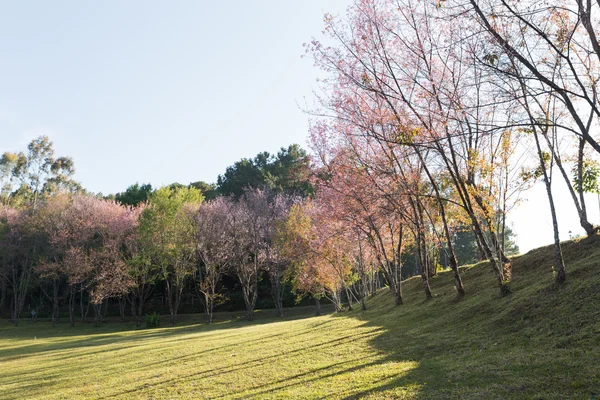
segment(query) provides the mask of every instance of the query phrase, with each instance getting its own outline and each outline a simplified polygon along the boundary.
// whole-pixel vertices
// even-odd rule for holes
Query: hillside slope
[[[485,263],[462,268],[467,297],[456,303],[451,275],[443,272],[431,281],[435,299],[426,302],[420,279],[414,278],[404,282],[405,304],[396,308],[387,289],[368,300],[368,311],[359,310],[311,318],[311,310],[293,309],[283,321],[274,317],[271,311],[259,312],[255,323],[244,322],[235,314],[220,314],[213,325],[202,324],[200,314],[184,318],[181,326],[137,331],[132,325],[110,322],[99,329],[85,323],[73,328],[64,323],[53,330],[47,322],[27,323],[17,329],[2,321],[0,328],[0,398],[60,399],[65,398],[222,398],[235,399],[258,398],[293,398],[520,399],[599,398],[600,390],[600,237],[564,244],[569,281],[561,288],[554,285],[551,268],[552,247],[538,249],[514,259],[513,282],[514,295],[503,298],[498,297],[493,274]]]
[[[387,353],[391,359],[415,360],[419,365],[402,377],[379,388],[386,391],[407,384],[418,384],[420,398],[518,398],[529,399],[600,398],[600,237],[594,237],[563,243],[568,280],[562,288],[554,283],[552,272],[553,246],[539,248],[514,259],[512,287],[515,293],[500,299],[494,284],[495,280],[488,263],[461,268],[468,296],[455,303],[452,278],[447,272],[433,279],[432,286],[437,296],[433,301],[425,301],[420,280],[415,278],[406,282],[405,289],[407,299],[405,306],[394,307],[386,293],[380,293],[370,301],[368,311],[350,313],[370,325],[383,327],[385,332],[377,336],[370,344]]]

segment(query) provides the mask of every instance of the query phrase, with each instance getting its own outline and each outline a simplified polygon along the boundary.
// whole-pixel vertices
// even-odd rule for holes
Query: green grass
[[[441,273],[431,281],[436,298],[426,302],[419,278],[405,282],[405,305],[396,308],[389,293],[385,289],[369,300],[367,309],[312,318],[310,309],[293,309],[284,320],[273,318],[271,311],[259,312],[254,323],[242,321],[239,314],[219,314],[217,323],[209,325],[200,322],[201,316],[185,316],[180,326],[138,331],[126,323],[110,322],[99,328],[83,323],[72,329],[66,323],[52,329],[47,322],[30,323],[14,328],[4,321],[0,327],[0,398],[36,398],[40,399],[103,398],[161,399],[172,398],[332,398],[529,399],[600,398],[600,237],[564,244],[569,279],[562,288],[553,283],[551,248],[538,249],[515,259],[512,286],[515,294],[504,298],[498,296],[493,273],[485,263],[463,268],[467,297],[456,303],[450,273]]]

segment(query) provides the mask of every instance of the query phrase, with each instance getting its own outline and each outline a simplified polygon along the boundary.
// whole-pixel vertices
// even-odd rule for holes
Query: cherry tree
[[[231,241],[227,233],[227,216],[232,198],[220,197],[209,202],[201,204],[195,216],[197,241],[197,250],[201,265],[198,272],[199,289],[204,297],[205,314],[207,322],[212,322],[214,306],[219,297],[218,286],[221,275],[231,261]]]
[[[457,202],[468,216],[474,232],[496,275],[501,293],[509,293],[510,260],[502,251],[495,222],[497,204],[489,202],[499,196],[490,196],[485,167],[493,164],[487,151],[497,132],[503,104],[498,105],[487,93],[488,75],[478,65],[475,55],[482,43],[476,36],[465,38],[466,27],[439,17],[438,8],[431,4],[412,1],[365,0],[356,2],[350,10],[346,22],[341,22],[330,16],[326,16],[326,34],[340,46],[327,48],[315,40],[308,45],[308,52],[319,66],[331,73],[331,78],[325,81],[330,96],[319,99],[322,107],[319,113],[334,120],[331,131],[350,142],[356,137],[378,142],[382,148],[394,146],[393,152],[388,153],[395,162],[397,146],[408,147],[416,160],[413,164],[432,190],[441,222],[450,266],[454,270],[459,294],[464,293],[459,279],[458,264],[452,248],[452,234],[446,211],[447,206],[436,176],[446,175],[454,187]],[[419,204],[415,204],[417,215],[421,213]]]

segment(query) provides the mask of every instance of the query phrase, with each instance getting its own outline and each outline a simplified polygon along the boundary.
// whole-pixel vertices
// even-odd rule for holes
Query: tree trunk
[[[69,285],[69,316],[70,326],[73,327],[75,326],[74,320],[75,308],[75,301],[76,289],[74,285]]]
[[[126,302],[125,295],[122,295],[119,299],[118,301],[119,305],[120,317],[120,321],[123,322],[125,321],[125,314]]]
[[[426,249],[422,239],[421,234],[418,234],[417,246],[418,250],[418,255],[421,273],[421,277],[422,279],[427,300],[432,299],[433,297],[430,286],[429,279],[428,262],[427,260]]]
[[[353,310],[352,305],[352,297],[350,292],[349,291],[348,287],[344,281],[344,287],[346,295],[348,302],[348,310],[351,311]]]
[[[17,327],[19,322],[20,316],[23,310],[26,296],[29,286],[29,261],[25,260],[22,265],[21,271],[17,273],[17,267],[15,266],[13,260],[12,269],[13,297],[13,308],[11,312],[11,320],[14,326]]]
[[[563,166],[562,161],[552,145],[549,138],[545,135],[542,135],[546,140],[548,146],[551,150],[553,157],[566,184],[578,214],[581,227],[586,231],[587,236],[592,236],[595,232],[593,225],[588,221],[587,210],[582,185],[583,173],[584,147],[586,142],[582,139],[580,139],[579,143],[577,169],[577,178],[580,184],[577,188],[577,192],[579,193],[579,199],[568,175]]]
[[[83,285],[80,285],[80,303],[81,321],[83,322],[85,321],[86,311],[85,313],[84,302],[84,294]]]
[[[282,318],[284,317],[282,301],[282,293],[283,289],[282,287],[280,274],[276,273],[270,273],[269,275],[271,282],[271,286],[273,298],[276,310],[278,316]]]
[[[141,327],[142,321],[143,310],[143,306],[144,306],[142,301],[139,301],[137,306],[138,308],[138,310],[136,314],[136,327]]]
[[[436,197],[442,220],[444,232],[446,238],[448,250],[448,259],[456,284],[456,288],[458,297],[465,297],[465,292],[458,265],[452,242],[453,237],[452,236],[448,225],[444,203],[442,200],[437,183],[431,174],[425,163],[420,152],[417,152],[418,154],[424,169],[433,187],[436,194]]]
[[[213,314],[214,302],[212,296],[207,293],[205,293],[205,314],[207,323],[211,323],[213,318]]]
[[[381,268],[385,279],[386,280],[395,300],[395,305],[399,305],[403,304],[402,292],[401,281],[401,273],[400,276],[396,277],[396,274],[393,273],[394,271],[393,267],[389,266],[387,270],[383,265]]]
[[[341,295],[339,291],[336,291],[332,292],[332,302],[334,305],[334,306],[336,313],[338,313],[342,312]]]
[[[88,295],[88,299],[87,304],[85,310],[84,317],[84,321],[87,321],[87,317],[89,314],[90,308],[92,304],[92,300],[90,295]]]
[[[13,302],[13,307],[11,311],[11,320],[14,326],[18,328],[18,321],[19,317],[18,306],[19,301],[18,294],[17,290],[13,290],[13,299],[12,304]]]
[[[242,290],[245,304],[246,308],[247,320],[251,322],[254,318],[254,310],[257,298],[257,277],[250,277],[249,279],[245,279],[240,276],[240,281],[242,285]]]
[[[170,314],[170,320],[172,325],[176,325],[177,315],[177,311],[175,308],[175,304],[174,293],[172,293],[176,290],[172,287],[172,283],[170,279],[171,278],[167,278],[165,282],[166,284],[166,291],[167,291],[166,295]]]
[[[102,313],[102,301],[101,303],[93,305],[94,311],[94,323],[95,327],[99,327],[102,323],[103,322]]]
[[[109,298],[105,299],[103,303],[102,320],[106,319],[107,315],[109,299],[107,299]]]
[[[59,286],[59,282],[57,279],[53,279],[52,283],[53,285],[52,309],[52,314],[51,319],[52,323],[52,327],[55,327],[59,316],[59,301],[58,296]]]
[[[6,297],[7,285],[5,280],[4,279],[0,279],[0,318],[2,318]]]
[[[133,319],[136,320],[136,327],[140,327],[137,324],[137,314],[136,310],[135,297],[136,297],[134,293],[132,293],[126,297],[129,302],[130,306],[130,312]]]
[[[365,300],[365,294],[364,291],[360,297],[360,309],[364,311],[368,310],[367,309],[367,304]]]
[[[321,316],[321,306],[320,301],[318,297],[314,297],[315,301],[315,310],[316,316]]]
[[[566,269],[563,258],[559,235],[558,223],[556,213],[551,186],[551,180],[548,173],[539,141],[537,130],[534,125],[534,135],[540,164],[548,198],[552,218],[554,235],[554,244],[555,266],[558,270],[556,276],[557,283],[562,284],[566,279]]]

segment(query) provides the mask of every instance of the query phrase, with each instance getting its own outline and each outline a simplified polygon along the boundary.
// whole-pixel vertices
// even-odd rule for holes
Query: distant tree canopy
[[[478,247],[476,237],[468,225],[454,234],[454,246],[457,258],[461,265],[474,264],[484,259]],[[513,256],[519,254],[519,247],[515,241],[516,240],[516,236],[511,227],[507,225],[504,231],[504,251],[507,256]]]
[[[277,193],[283,193],[297,195],[305,197],[314,192],[310,182],[311,170],[310,159],[306,151],[297,144],[293,144],[285,148],[281,148],[275,155],[265,151],[258,154],[253,158],[243,158],[227,168],[224,174],[218,176],[217,183],[209,183],[202,181],[191,182],[187,185],[175,182],[167,186],[171,189],[193,188],[200,191],[206,201],[212,200],[220,196],[234,195],[237,199],[249,188],[254,189],[268,187]],[[136,206],[142,203],[147,202],[154,190],[150,183],[142,184],[136,182],[124,191],[112,196],[106,196],[107,199],[113,199],[124,205]]]
[[[124,192],[115,194],[115,200],[124,205],[136,206],[147,201],[149,197],[153,191],[152,185],[148,183],[149,184],[143,184],[135,183],[127,188]]]
[[[188,185],[188,188],[194,188],[199,190],[207,201],[215,199],[218,195],[216,187],[216,184],[212,183],[208,183],[203,181],[196,181],[198,182],[193,182]]]
[[[232,194],[239,198],[246,188],[259,188],[268,186],[277,192],[306,196],[313,192],[309,181],[310,175],[310,161],[306,151],[296,144],[292,144],[287,148],[281,148],[277,155],[266,152],[261,152],[252,159],[243,158],[227,168],[224,174],[219,176],[217,182],[217,192],[221,195],[228,195]]]
[[[69,157],[55,157],[53,144],[47,136],[41,136],[29,142],[26,152],[13,153],[5,152],[0,159],[0,194],[1,202],[6,205],[23,201],[30,201],[35,205],[42,197],[53,194],[61,190],[73,192],[81,192],[82,188],[80,184],[72,179],[75,169],[73,160]]]

